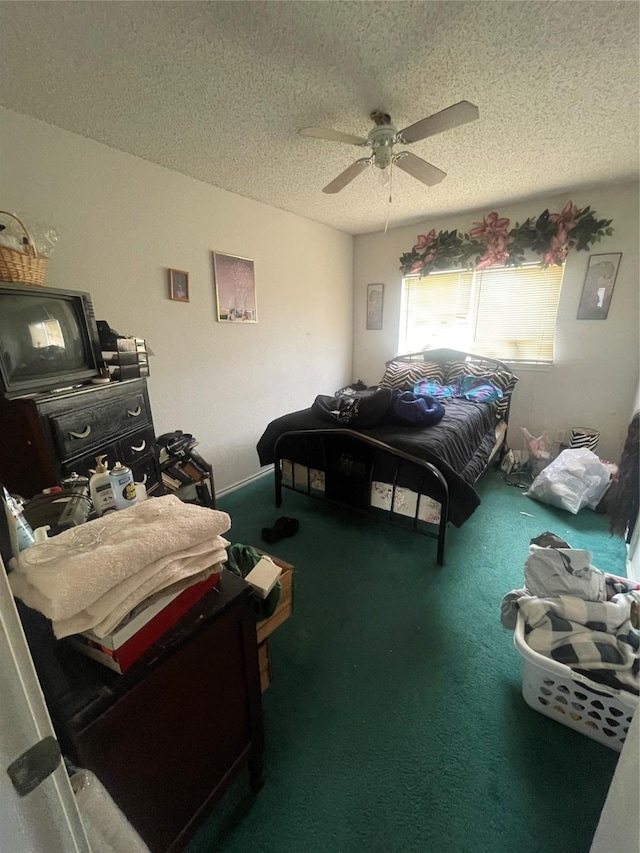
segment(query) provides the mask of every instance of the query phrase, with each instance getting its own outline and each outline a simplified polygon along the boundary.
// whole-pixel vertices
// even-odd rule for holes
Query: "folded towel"
[[[149,597],[159,593],[169,594],[169,590],[188,580],[207,571],[216,566],[226,559],[226,547],[229,543],[221,537],[216,538],[217,547],[210,549],[197,546],[174,557],[166,558],[163,566],[157,568],[157,564],[152,564],[143,571],[145,576],[140,584],[134,587],[133,580],[139,580],[137,576],[119,584],[85,609],[64,619],[53,620],[53,629],[56,637],[60,638],[91,629],[99,637],[105,636],[115,629],[128,613]]]
[[[110,590],[139,573],[143,572],[133,583],[133,588],[138,588],[184,551],[204,543],[211,552],[223,546],[212,541],[230,528],[230,518],[226,513],[181,502],[174,494],[149,500],[66,531],[44,543],[32,546],[11,563],[13,570],[9,576],[12,591],[28,605],[33,606],[53,621],[64,620],[86,609]],[[26,596],[38,601],[34,605]],[[144,569],[155,567],[145,574]]]

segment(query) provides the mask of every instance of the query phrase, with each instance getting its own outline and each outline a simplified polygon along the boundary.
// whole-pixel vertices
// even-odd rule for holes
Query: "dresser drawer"
[[[94,406],[79,409],[50,417],[50,422],[54,437],[60,456],[63,460],[75,457],[85,452],[90,448],[107,442],[125,433],[131,432],[151,423],[151,418],[144,394],[139,392]]]
[[[96,456],[105,456],[104,463],[110,471],[118,460],[118,446],[114,443],[95,449],[93,452],[79,458],[63,463],[61,467],[62,475],[67,476],[74,472],[82,476],[91,477],[92,473],[96,468]]]
[[[118,442],[118,450],[120,461],[129,466],[134,466],[143,457],[156,454],[154,429],[151,425],[143,429],[131,434]]]
[[[142,459],[131,465],[132,470],[135,482],[144,485],[148,494],[155,493],[153,494],[162,493],[162,489],[155,459],[152,455]]]

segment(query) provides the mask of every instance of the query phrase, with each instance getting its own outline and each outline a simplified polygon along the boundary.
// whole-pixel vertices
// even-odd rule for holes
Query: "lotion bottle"
[[[117,510],[125,509],[134,505],[137,501],[137,497],[136,486],[133,475],[130,469],[118,461],[110,473],[110,479],[115,501],[115,506]]]
[[[95,510],[99,517],[110,511],[115,511],[116,505],[108,468],[102,461],[107,458],[105,454],[96,457],[97,466],[95,472],[91,477],[89,483],[90,496]]]

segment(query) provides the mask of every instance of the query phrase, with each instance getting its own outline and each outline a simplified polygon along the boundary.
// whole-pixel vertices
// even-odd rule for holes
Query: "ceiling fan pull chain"
[[[389,168],[390,172],[389,179],[389,194],[384,232],[386,235],[387,231],[389,222],[391,205],[392,201],[392,194],[393,172],[393,161]]]

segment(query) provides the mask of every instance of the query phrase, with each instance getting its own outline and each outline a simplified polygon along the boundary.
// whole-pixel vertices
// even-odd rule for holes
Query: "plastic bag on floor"
[[[145,853],[150,853],[149,849],[115,803],[100,781],[90,770],[78,770],[70,779],[82,821],[92,853]]]
[[[610,474],[608,469],[592,451],[585,448],[565,450],[541,471],[525,494],[541,502],[564,509],[574,514],[586,506],[595,509],[609,486]]]

